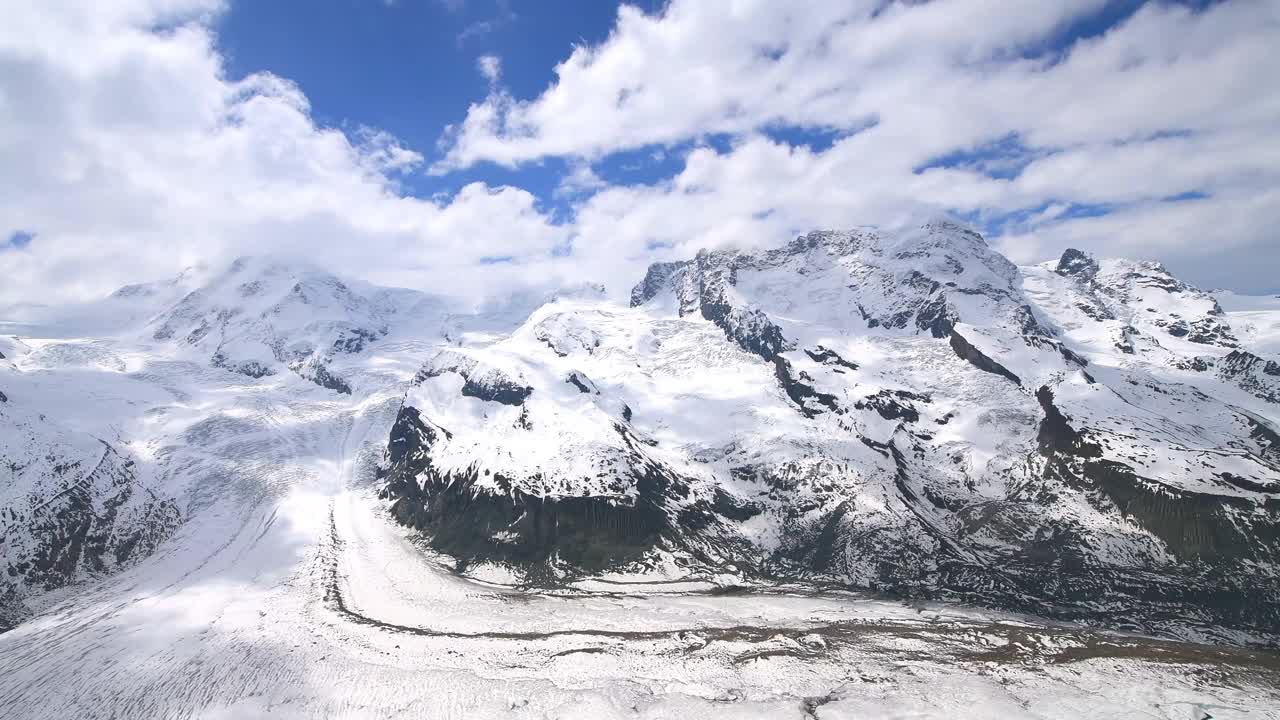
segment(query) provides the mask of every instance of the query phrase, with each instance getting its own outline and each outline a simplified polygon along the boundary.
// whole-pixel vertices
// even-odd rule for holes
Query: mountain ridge
[[[1188,616],[1186,624],[1274,631],[1280,618],[1275,597],[1280,478],[1266,405],[1248,410],[1219,402],[1181,380],[1214,383],[1217,376],[1194,369],[1191,358],[1250,368],[1213,297],[1172,278],[1159,264],[1092,259],[1074,250],[1044,267],[1019,270],[970,232],[950,224],[931,224],[902,239],[865,231],[807,234],[776,250],[699,252],[691,261],[654,264],[631,293],[631,309],[587,324],[575,308],[565,308],[557,326],[588,325],[595,335],[580,364],[573,352],[555,352],[556,338],[522,344],[519,333],[477,353],[500,356],[560,385],[580,376],[633,415],[602,415],[597,426],[633,436],[658,452],[636,466],[657,462],[671,479],[641,499],[662,518],[660,532],[632,536],[603,522],[596,531],[647,547],[649,572],[683,566],[690,573],[733,567],[757,578],[823,578],[890,592],[952,597],[1097,622],[1133,604],[1133,627],[1168,630],[1173,605]],[[671,438],[671,414],[696,414],[683,392],[655,390],[664,357],[646,357],[646,337],[694,333],[702,344],[736,349],[680,366],[683,372],[733,372],[754,394],[718,421],[743,429],[721,434],[683,425],[685,435]],[[446,456],[475,432],[488,434],[469,472],[484,475],[485,459],[511,450],[493,434],[576,450],[589,429],[560,425],[540,435],[544,417],[562,410],[535,382],[528,405],[491,412],[477,425],[454,424],[456,390],[406,396],[406,404],[456,434],[427,443]],[[529,509],[516,503],[476,528],[461,564],[504,558],[503,545],[542,546],[540,575],[610,570],[610,565],[559,564],[567,546],[584,541],[581,532],[562,539],[518,528]],[[431,535],[433,523],[406,510],[413,501],[397,490],[415,470],[395,471],[384,492],[402,520]],[[669,415],[655,419],[635,391],[637,366],[646,390],[664,397]],[[572,494],[529,478],[521,493],[547,501]],[[1044,303],[1022,286],[1048,283],[1069,302]],[[1212,427],[1173,422],[1195,404]],[[541,521],[581,526],[586,520],[570,511]],[[568,487],[603,501],[584,474]],[[1128,430],[1105,418],[1123,409],[1136,417]],[[984,425],[1006,436],[996,443],[971,434]],[[616,338],[600,337],[603,328],[633,323]],[[453,484],[446,472],[431,482],[446,495]],[[698,320],[709,324],[723,340],[696,329]],[[1140,346],[1128,354],[1117,338]],[[830,322],[845,307],[844,326]],[[939,386],[943,375],[961,391]],[[703,391],[701,402],[724,399]],[[437,548],[458,555],[458,544]],[[1043,578],[1046,565],[1060,577]]]

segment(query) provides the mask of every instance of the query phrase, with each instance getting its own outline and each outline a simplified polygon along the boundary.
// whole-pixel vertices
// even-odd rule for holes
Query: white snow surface
[[[893,465],[855,435],[887,443],[905,430],[874,412],[805,418],[779,386],[772,367],[725,338],[721,329],[666,296],[634,308],[607,303],[591,287],[548,298],[517,298],[476,311],[415,291],[373,288],[314,269],[248,258],[222,273],[190,272],[170,283],[132,286],[97,305],[37,312],[0,325],[0,532],[0,565],[31,552],[12,511],[29,514],[78,483],[98,462],[132,462],[138,488],[120,521],[145,497],[172,498],[183,521],[150,557],[99,572],[81,571],[63,588],[15,587],[33,617],[0,636],[0,716],[7,718],[130,717],[439,718],[1280,717],[1277,663],[1267,653],[1122,636],[968,607],[902,603],[788,586],[737,594],[706,591],[737,578],[690,576],[680,569],[588,579],[560,592],[521,591],[505,568],[480,568],[463,578],[390,519],[373,475],[398,409],[406,402],[452,434],[431,452],[438,468],[484,467],[532,494],[630,496],[616,424],[626,422],[656,459],[701,482],[694,492],[753,497],[759,488],[728,475],[729,460],[777,465],[827,459],[827,487],[801,489],[817,508],[835,497],[853,499],[851,513],[877,516],[886,500],[876,480]],[[1057,401],[1073,419],[1131,437],[1105,451],[1139,460],[1155,482],[1247,498],[1257,492],[1216,481],[1217,471],[1275,481],[1241,445],[1238,408],[1280,425],[1276,406],[1178,361],[1229,351],[1169,336],[1155,319],[1198,318],[1214,306],[1208,293],[1158,294],[1127,275],[1155,268],[1105,261],[1103,274],[1129,294],[1106,298],[1115,320],[1085,323],[1074,299],[1080,288],[1048,267],[1016,268],[972,238],[929,232],[889,240],[863,230],[838,236],[850,251],[834,258],[821,246],[800,257],[773,258],[739,274],[733,293],[774,320],[797,345],[785,357],[849,404],[887,390],[929,393],[913,406],[934,430],[933,446],[957,459],[945,475],[993,498],[1004,494],[992,470],[1012,468],[1035,440],[1035,385],[1054,380]],[[1018,385],[961,361],[943,341],[911,328],[871,327],[865,318],[889,316],[914,302],[901,287],[910,266],[950,275],[959,288],[1000,290],[957,300],[957,331],[1023,379]],[[1280,345],[1280,300],[1217,295],[1239,342],[1272,360]],[[1029,348],[1006,331],[1024,305],[1089,361],[1094,384],[1055,351]],[[464,396],[461,372],[420,373],[443,365],[533,388],[521,407]],[[1106,553],[1162,554],[1160,546],[1121,520],[1092,513]],[[293,366],[318,361],[352,387],[349,395],[321,387]],[[769,513],[742,525],[743,534],[766,551],[780,543]],[[1115,350],[1118,329],[1128,323],[1146,340],[1132,356]],[[856,370],[808,359],[802,351],[821,346],[857,363]],[[1177,383],[1213,397],[1193,405],[1160,390]],[[1066,502],[1045,512],[1090,514],[1086,504]],[[358,330],[369,333],[359,349],[334,350]],[[1193,460],[1209,449],[1220,454],[1208,469]],[[244,374],[251,362],[270,372]]]

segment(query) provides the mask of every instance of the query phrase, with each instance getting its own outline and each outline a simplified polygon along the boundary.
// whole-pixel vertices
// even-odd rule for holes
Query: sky
[[[1280,291],[1280,64],[1280,1],[1172,2],[1065,0],[1054,2],[827,0],[657,0],[621,5],[601,0],[132,0],[1,2],[0,45],[0,303],[55,302],[97,298],[124,284],[168,277],[195,263],[220,264],[247,253],[306,259],[350,276],[475,299],[590,280],[623,298],[650,262],[690,257],[701,248],[776,246],[808,230],[873,225],[889,230],[947,215],[969,223],[1016,263],[1045,262],[1072,246],[1101,255],[1158,259],[1190,283],[1256,293]]]

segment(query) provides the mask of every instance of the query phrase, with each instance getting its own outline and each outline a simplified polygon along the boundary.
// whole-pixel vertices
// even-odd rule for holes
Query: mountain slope
[[[29,594],[57,589],[77,582],[105,576],[148,555],[171,534],[182,518],[174,501],[143,478],[136,463],[108,442],[68,429],[25,407],[22,399],[0,403],[0,422],[7,428],[0,436],[0,549],[0,629],[11,627],[31,613],[25,602]]]

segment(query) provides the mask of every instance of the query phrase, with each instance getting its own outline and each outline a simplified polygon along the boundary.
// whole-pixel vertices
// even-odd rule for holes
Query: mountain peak
[[[1055,271],[1060,275],[1086,278],[1095,276],[1100,268],[1098,262],[1082,251],[1073,248],[1069,248],[1064,251],[1057,264]]]

